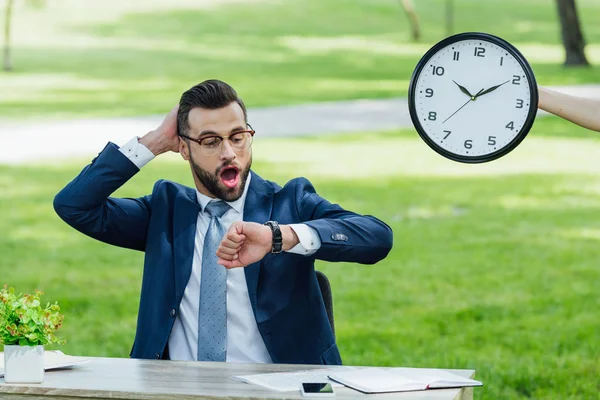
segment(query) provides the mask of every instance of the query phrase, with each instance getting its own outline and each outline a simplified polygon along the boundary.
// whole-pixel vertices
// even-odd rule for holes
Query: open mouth
[[[221,181],[225,186],[229,188],[233,188],[237,186],[239,182],[239,175],[240,177],[239,169],[233,166],[229,166],[222,169],[220,173],[220,177]]]

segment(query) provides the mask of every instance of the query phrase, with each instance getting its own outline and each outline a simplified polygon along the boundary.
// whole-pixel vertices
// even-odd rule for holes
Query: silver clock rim
[[[495,160],[509,153],[517,147],[527,135],[532,127],[537,113],[538,96],[537,83],[531,66],[517,48],[502,38],[484,32],[465,32],[450,36],[437,43],[427,51],[417,64],[411,77],[408,93],[408,99],[409,111],[412,122],[422,140],[431,148],[439,154],[454,161],[465,163],[482,163]],[[448,45],[456,42],[471,39],[488,41],[501,47],[511,54],[518,61],[526,75],[530,91],[530,108],[524,124],[520,131],[511,142],[497,151],[483,155],[468,156],[451,152],[440,146],[431,139],[422,126],[417,114],[415,94],[417,81],[422,70],[437,52]]]

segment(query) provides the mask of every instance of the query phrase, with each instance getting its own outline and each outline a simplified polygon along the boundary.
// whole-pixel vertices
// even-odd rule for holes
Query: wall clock
[[[538,104],[537,85],[533,71],[527,61],[515,47],[503,39],[486,33],[470,32],[450,36],[436,44],[424,55],[415,68],[410,83],[408,100],[411,119],[421,138],[434,150],[443,156],[455,161],[467,163],[479,163],[491,161],[509,153],[524,139],[534,123]]]

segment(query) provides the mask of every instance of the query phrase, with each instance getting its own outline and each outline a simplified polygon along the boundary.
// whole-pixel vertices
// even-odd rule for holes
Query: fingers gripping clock
[[[414,126],[421,137],[429,146],[440,154],[455,161],[470,163],[487,162],[498,158],[513,150],[525,137],[532,126],[536,116],[538,99],[537,86],[532,69],[518,50],[505,40],[485,33],[471,32],[451,36],[434,45],[422,58],[415,69],[409,87],[409,110]]]

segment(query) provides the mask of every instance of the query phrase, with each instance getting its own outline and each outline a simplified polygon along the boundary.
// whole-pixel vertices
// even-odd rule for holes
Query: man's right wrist
[[[164,147],[156,138],[156,134],[155,136],[152,131],[137,140],[139,143],[144,146],[156,156],[168,151],[163,148]]]
[[[139,137],[135,137],[118,149],[122,153],[133,163],[140,169],[153,159],[155,158],[155,154],[142,143],[141,143]]]

